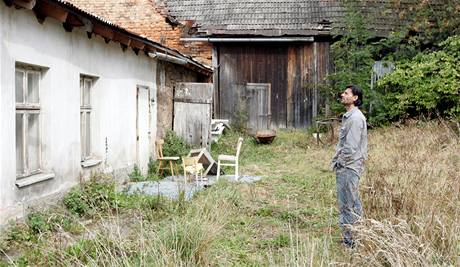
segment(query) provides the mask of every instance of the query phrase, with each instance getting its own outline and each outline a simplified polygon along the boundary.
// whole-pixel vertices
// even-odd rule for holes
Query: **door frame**
[[[152,116],[151,111],[150,91],[150,87],[142,85],[137,85],[136,88],[136,164],[137,164],[139,168],[141,168],[140,163],[141,165],[140,158],[141,158],[140,151],[140,131],[139,127],[140,123],[139,108],[139,94],[141,89],[147,90],[147,99],[148,111],[147,118],[148,122],[147,141],[149,147],[150,147],[151,141],[151,117]]]

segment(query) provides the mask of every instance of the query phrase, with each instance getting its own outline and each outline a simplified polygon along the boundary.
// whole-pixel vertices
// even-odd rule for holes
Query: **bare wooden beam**
[[[46,18],[46,15],[34,9],[34,11],[33,9],[35,15],[37,19],[40,24],[43,24]]]
[[[68,32],[70,32],[72,31],[74,27],[80,27],[85,26],[85,24],[82,20],[81,18],[76,15],[69,13],[67,17],[65,22],[63,24],[64,29]]]
[[[154,47],[150,45],[146,45],[144,48],[144,50],[146,53],[148,57],[148,53],[152,53],[157,51],[158,50]]]
[[[33,9],[37,18],[41,24],[46,18],[47,17],[51,17],[56,19],[60,21],[61,22],[65,22],[69,13],[66,10],[62,9],[58,6],[47,2],[41,1],[36,3]]]
[[[77,16],[73,14],[68,14],[67,18],[65,22],[65,23],[70,25],[74,27],[80,27],[85,25],[80,17]]]
[[[114,38],[114,30],[113,30],[106,26],[98,23],[95,23],[93,27],[93,33],[97,34],[103,37],[104,38],[106,43],[107,43]]]
[[[36,0],[12,0],[13,4],[19,7],[20,7],[31,10],[35,5],[36,4]]]
[[[4,0],[4,3],[9,7],[11,7],[13,3],[13,0]]]
[[[145,45],[144,43],[135,39],[131,39],[130,46],[134,48],[136,48],[140,50],[144,49]]]
[[[64,29],[68,32],[72,32],[73,28],[74,27],[70,24],[65,22],[63,24]]]
[[[126,46],[129,46],[131,42],[131,39],[127,36],[123,34],[115,32],[113,39],[114,41],[118,41],[121,45],[122,44]]]

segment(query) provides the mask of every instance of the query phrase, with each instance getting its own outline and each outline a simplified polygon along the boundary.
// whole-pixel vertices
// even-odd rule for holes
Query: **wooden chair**
[[[217,180],[219,179],[221,166],[231,166],[235,167],[235,178],[236,182],[239,178],[238,171],[239,166],[238,165],[239,156],[241,148],[243,142],[243,138],[239,137],[237,144],[236,152],[236,156],[230,155],[219,155],[218,158]]]
[[[184,174],[184,181],[187,182],[187,173],[191,174],[195,176],[195,180],[197,184],[198,185],[199,185],[199,181],[204,181],[203,175],[203,171],[204,169],[203,164],[198,162],[199,161],[199,157],[183,157],[182,159],[182,163]]]
[[[164,143],[164,139],[159,139],[155,141],[156,147],[156,156],[159,163],[157,172],[158,172],[160,176],[163,174],[163,170],[168,169],[170,170],[172,176],[175,176],[174,171],[175,170],[177,175],[178,173],[177,161],[181,158],[180,157],[174,156],[170,156],[164,157],[163,154],[162,148]],[[165,164],[165,166],[162,165]]]

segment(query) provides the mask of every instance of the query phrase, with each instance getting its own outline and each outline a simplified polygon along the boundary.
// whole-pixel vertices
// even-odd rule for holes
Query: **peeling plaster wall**
[[[158,101],[157,105],[158,123],[157,138],[164,138],[167,129],[172,129],[173,121],[173,95],[174,87],[177,82],[206,82],[207,78],[200,75],[181,66],[172,64],[168,62],[159,61],[157,69],[157,86],[158,90],[157,97]]]
[[[43,24],[39,24],[32,11],[22,9],[8,8],[4,3],[0,3],[0,124],[1,130],[0,136],[0,226],[9,219],[24,215],[25,207],[65,191],[79,182],[82,177],[88,176],[91,171],[100,170],[105,166],[107,139],[107,163],[115,172],[128,171],[139,161],[144,172],[150,155],[153,151],[153,141],[156,130],[156,61],[141,53],[137,55],[130,49],[123,52],[118,43],[111,42],[106,44],[102,38],[94,35],[89,40],[84,29],[76,28],[70,33],[64,30],[61,23],[48,17]],[[16,187],[15,106],[15,62],[20,62],[45,67],[40,84],[40,120],[42,151],[42,167],[44,171],[54,173],[55,178],[21,188]],[[80,74],[91,75],[97,77],[92,90],[92,154],[95,159],[103,160],[101,164],[91,168],[82,168],[81,163],[80,126]],[[141,138],[140,145],[148,148],[149,153],[136,158],[136,86],[147,86],[150,91],[151,114],[141,114],[140,120],[150,120],[150,138]]]

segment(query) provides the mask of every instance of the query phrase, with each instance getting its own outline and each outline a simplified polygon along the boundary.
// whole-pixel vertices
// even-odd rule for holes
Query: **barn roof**
[[[211,36],[216,35],[259,35],[263,36],[330,35],[333,29],[339,30],[345,28],[345,18],[348,10],[344,0],[219,0],[162,0],[170,16],[182,23],[193,21],[198,29],[197,35]],[[369,20],[368,29],[379,35],[385,35],[406,22],[407,15],[412,12],[414,5],[414,0],[401,0],[397,1],[387,0],[369,0],[365,1],[355,0],[354,2],[346,1],[354,4]]]

